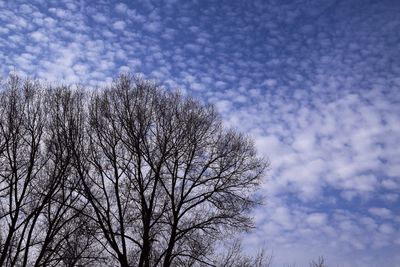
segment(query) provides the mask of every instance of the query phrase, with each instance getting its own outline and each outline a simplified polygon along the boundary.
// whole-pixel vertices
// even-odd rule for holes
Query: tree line
[[[216,247],[217,243],[235,233],[248,230],[253,226],[249,211],[260,202],[255,193],[269,162],[257,156],[252,140],[236,131],[225,128],[213,106],[205,105],[194,99],[166,90],[151,82],[128,75],[121,75],[110,85],[104,88],[90,90],[78,87],[44,85],[40,82],[11,75],[1,83],[0,96],[0,266],[142,266],[267,266],[269,259],[261,253],[253,257],[246,257],[238,244],[222,252]]]

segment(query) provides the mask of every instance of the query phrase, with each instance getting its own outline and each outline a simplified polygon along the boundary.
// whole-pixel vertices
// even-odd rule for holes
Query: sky
[[[123,72],[139,73],[148,79],[154,79],[168,89],[180,88],[184,94],[195,96],[207,103],[215,104],[227,127],[233,127],[253,138],[260,154],[272,162],[260,192],[265,198],[265,204],[253,212],[257,228],[243,238],[248,251],[264,247],[273,254],[274,266],[308,266],[309,261],[323,255],[330,267],[400,267],[400,0],[188,0],[94,1],[52,0],[8,1],[0,0],[0,74],[4,79],[11,72],[40,79],[95,87],[110,83],[114,77]]]

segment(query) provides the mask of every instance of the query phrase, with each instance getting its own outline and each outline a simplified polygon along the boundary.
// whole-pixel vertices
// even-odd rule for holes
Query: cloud
[[[124,30],[126,26],[126,23],[122,21],[118,21],[113,23],[113,28],[117,30]]]
[[[309,215],[308,214],[307,220],[306,218],[307,222],[308,223],[312,226],[319,226],[326,225],[326,222],[327,218],[326,214],[320,213],[313,213]]]
[[[367,210],[373,215],[384,218],[391,218],[393,216],[391,211],[388,209],[386,208],[372,207]]]
[[[161,29],[162,25],[158,22],[148,22],[150,23],[145,23],[143,26],[143,28],[147,31],[152,33],[156,33],[160,31],[161,31]]]
[[[101,13],[96,13],[92,15],[92,19],[96,22],[101,23],[107,23],[109,19],[108,17]]]
[[[34,32],[30,34],[30,35],[35,42],[47,42],[49,40],[47,36],[41,32],[37,31]]]
[[[128,9],[127,5],[123,3],[119,3],[115,5],[115,11],[119,13],[125,13]]]

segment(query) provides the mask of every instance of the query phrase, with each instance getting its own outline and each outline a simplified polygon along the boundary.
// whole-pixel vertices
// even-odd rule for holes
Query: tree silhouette
[[[259,201],[254,195],[268,162],[257,156],[252,140],[236,131],[224,128],[213,106],[202,104],[198,101],[164,89],[150,82],[123,74],[108,88],[89,91],[81,88],[43,86],[39,83],[13,76],[3,83],[0,93],[0,197],[1,201],[0,214],[0,266],[81,266],[118,264],[122,266],[213,266],[217,264],[214,248],[217,241],[233,232],[251,229],[252,223],[248,213]],[[251,258],[242,257],[243,262],[251,262]],[[236,257],[239,251],[234,249]]]

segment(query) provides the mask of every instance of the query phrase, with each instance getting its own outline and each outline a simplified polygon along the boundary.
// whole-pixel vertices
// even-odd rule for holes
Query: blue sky
[[[230,0],[96,1],[41,1],[0,1],[0,74],[5,78],[10,71],[46,80],[98,86],[108,83],[120,72],[142,73],[144,77],[157,80],[168,88],[181,88],[184,93],[197,96],[206,102],[214,103],[222,115],[226,124],[252,136],[260,153],[270,159],[271,166],[261,190],[267,204],[253,212],[258,228],[245,237],[245,246],[250,249],[266,246],[274,255],[274,267],[295,263],[299,266],[307,266],[310,259],[323,255],[331,266],[354,267],[398,267],[400,260],[400,55],[400,0],[347,0],[343,1],[321,0]]]

